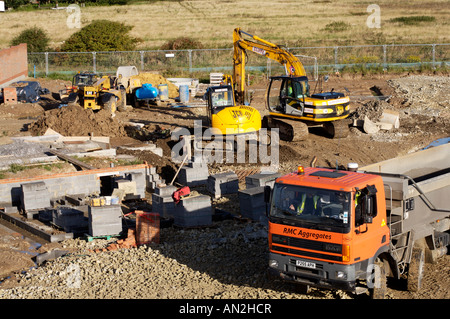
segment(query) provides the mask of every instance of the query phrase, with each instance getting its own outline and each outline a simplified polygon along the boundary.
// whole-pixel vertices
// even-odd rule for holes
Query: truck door
[[[385,215],[379,213],[382,205],[378,196],[376,187],[373,185],[368,185],[366,188],[356,191],[354,199],[354,231],[351,258],[350,262],[360,262],[373,257],[376,254],[380,247],[388,244],[387,225],[386,227]]]

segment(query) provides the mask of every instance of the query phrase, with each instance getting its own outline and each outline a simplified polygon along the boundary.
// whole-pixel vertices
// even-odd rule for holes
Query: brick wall
[[[21,44],[6,49],[0,50],[0,88],[6,87],[11,83],[22,79],[28,76],[27,49],[27,44]]]

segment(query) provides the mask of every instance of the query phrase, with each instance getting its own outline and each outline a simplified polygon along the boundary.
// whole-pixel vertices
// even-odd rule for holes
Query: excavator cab
[[[269,110],[276,112],[281,112],[284,114],[288,114],[303,115],[305,104],[305,98],[309,96],[309,86],[307,76],[296,77],[286,76],[276,76],[272,77],[268,88],[267,99]]]
[[[227,107],[235,106],[234,96],[232,87],[229,85],[222,86],[217,86],[208,88],[208,105],[212,113],[217,113],[221,110]]]
[[[250,106],[236,105],[235,95],[234,90],[232,85],[223,83],[219,86],[215,86],[209,87],[203,98],[208,102],[207,106],[208,124],[214,134],[219,134],[228,135],[253,133],[258,132],[261,128],[261,117],[258,111]]]

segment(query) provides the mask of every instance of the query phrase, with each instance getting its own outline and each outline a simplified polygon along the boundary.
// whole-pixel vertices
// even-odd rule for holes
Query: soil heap
[[[50,128],[65,136],[86,136],[92,133],[97,136],[103,136],[118,137],[127,136],[124,126],[121,124],[104,109],[94,113],[91,109],[83,109],[82,107],[75,105],[59,108],[47,111],[35,122],[30,125],[30,130],[33,135],[43,135],[49,127]]]

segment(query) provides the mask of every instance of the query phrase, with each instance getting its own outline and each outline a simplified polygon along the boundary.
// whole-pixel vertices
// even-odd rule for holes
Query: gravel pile
[[[309,295],[297,294],[292,285],[275,280],[269,280],[266,275],[267,263],[267,229],[258,222],[245,223],[234,220],[215,222],[214,227],[199,229],[185,229],[165,228],[161,229],[161,243],[135,248],[90,254],[89,250],[106,246],[111,240],[96,239],[90,242],[78,239],[64,241],[64,249],[72,249],[72,253],[46,263],[23,274],[16,275],[18,287],[0,290],[0,299],[37,299],[41,298],[52,299],[85,298],[94,299],[147,299],[190,299],[194,298],[215,299],[244,299],[327,298],[349,298],[345,293],[328,291]]]
[[[424,110],[433,111],[437,114],[444,109],[449,109],[450,101],[450,93],[447,88],[450,86],[450,77],[446,76],[432,76],[419,75],[415,76],[412,76],[390,80],[387,82],[395,91],[398,96],[403,98],[402,105],[416,111]]]

